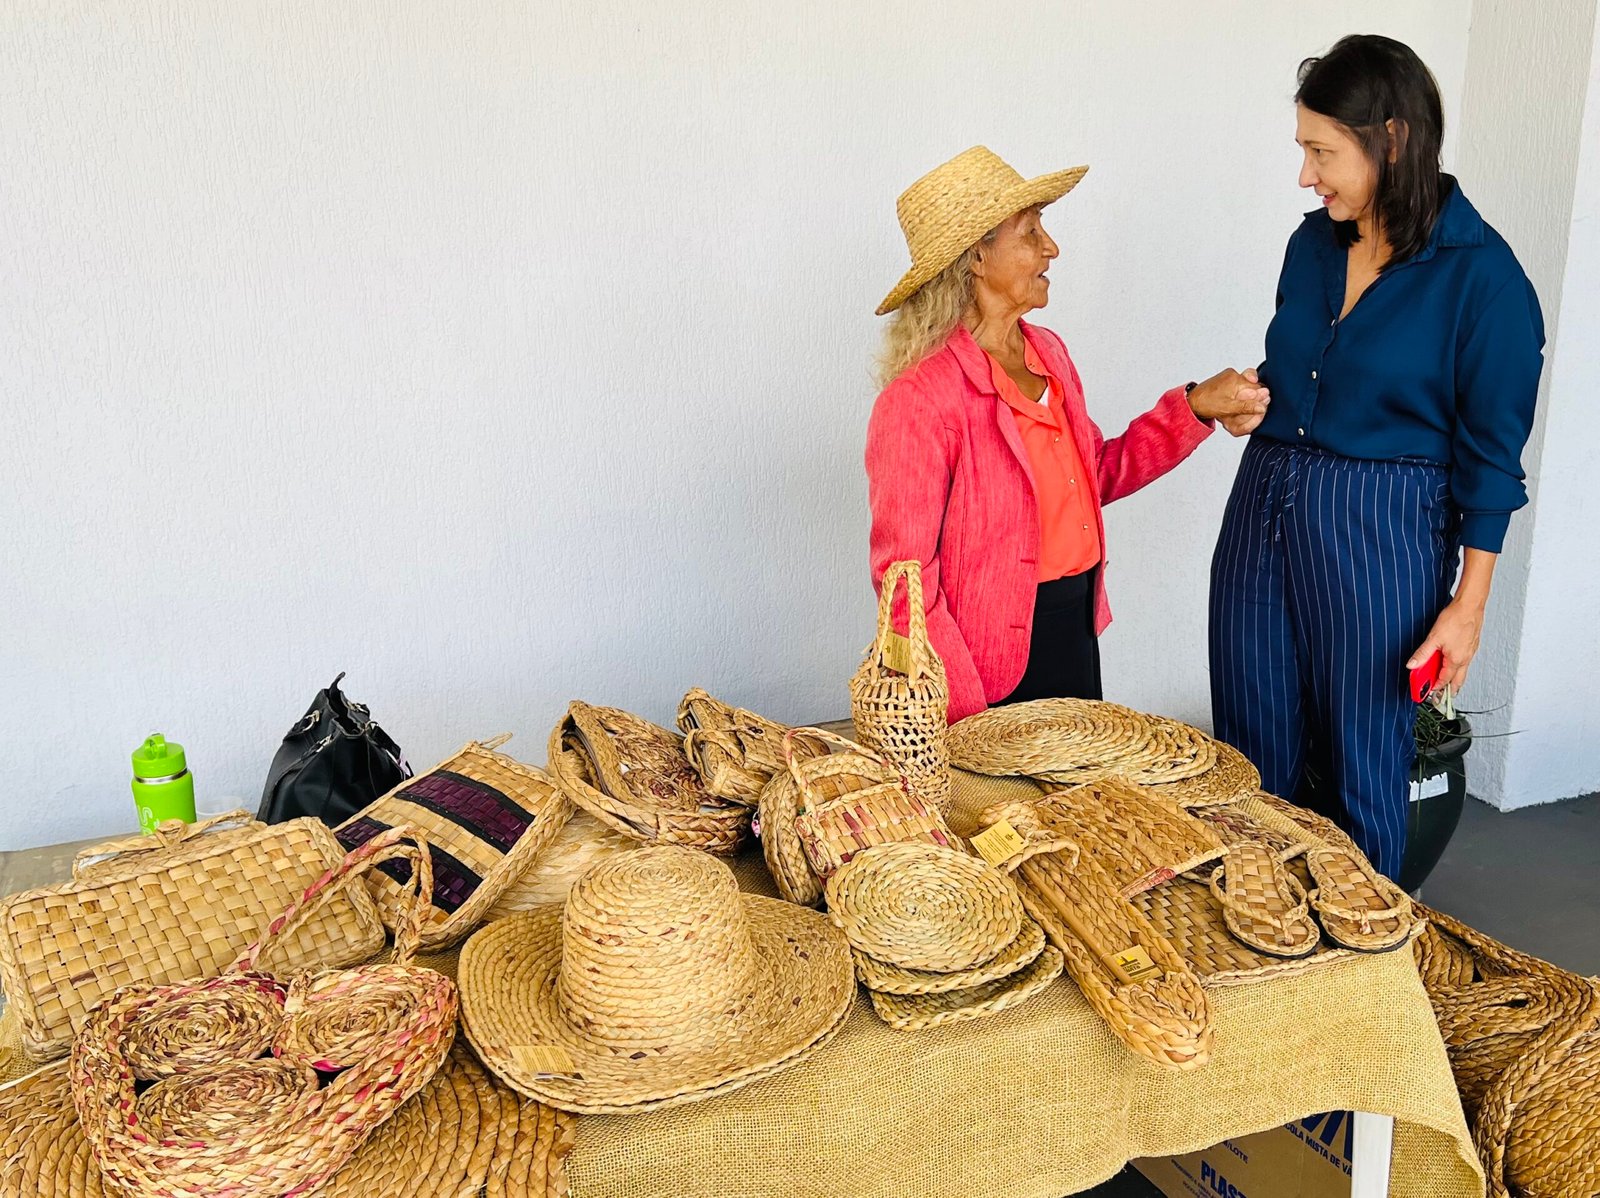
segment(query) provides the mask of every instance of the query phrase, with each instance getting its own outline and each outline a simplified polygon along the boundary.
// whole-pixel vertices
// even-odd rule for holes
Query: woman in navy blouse
[[[1241,748],[1260,768],[1268,791],[1303,798],[1307,761],[1338,795],[1337,817],[1383,873],[1397,875],[1403,858],[1415,715],[1406,671],[1442,650],[1442,681],[1460,689],[1476,651],[1496,560],[1512,513],[1527,501],[1519,458],[1531,426],[1544,340],[1539,301],[1511,250],[1440,167],[1442,105],[1433,75],[1409,48],[1386,37],[1353,35],[1300,68],[1296,139],[1304,151],[1299,183],[1322,199],[1289,239],[1260,376],[1272,399],[1241,461],[1212,564],[1209,655],[1217,735]]]

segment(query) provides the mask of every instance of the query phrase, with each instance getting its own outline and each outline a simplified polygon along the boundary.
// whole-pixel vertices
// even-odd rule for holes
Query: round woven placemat
[[[996,957],[1019,936],[1024,918],[1021,901],[1010,879],[978,858],[944,847],[916,841],[878,845],[857,854],[828,879],[826,890],[830,920],[846,934],[853,947],[878,959],[907,968],[947,972],[972,968]]]
[[[897,995],[935,994],[968,989],[1011,976],[1029,966],[1045,948],[1045,937],[1042,928],[1032,919],[1025,918],[1018,937],[990,961],[967,970],[948,972],[909,969],[879,960],[858,950],[853,950],[858,979],[870,990]]]
[[[1062,784],[1087,783],[1109,775],[1118,764],[1135,758],[1150,747],[1149,718],[1134,710],[1110,702],[1074,699],[1046,699],[992,708],[961,720],[949,728],[947,746],[952,766],[990,775],[1048,776]],[[1147,755],[1142,764],[1154,766],[1160,758]]]
[[[933,994],[901,995],[872,991],[871,997],[875,1010],[885,1022],[900,1030],[921,1030],[993,1015],[1027,1001],[1061,976],[1064,968],[1064,957],[1055,946],[1047,946],[1027,968],[1007,977],[968,989]]]
[[[1213,740],[1215,763],[1203,773],[1154,785],[1152,789],[1182,806],[1194,808],[1230,804],[1253,795],[1259,790],[1261,782],[1260,772],[1241,751],[1225,742]]]

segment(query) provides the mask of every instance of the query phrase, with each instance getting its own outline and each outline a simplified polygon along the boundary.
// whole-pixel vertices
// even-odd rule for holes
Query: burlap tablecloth
[[[575,1198],[1060,1198],[1103,1182],[1132,1158],[1182,1154],[1325,1111],[1362,1110],[1396,1117],[1392,1198],[1482,1198],[1483,1182],[1436,1022],[1408,951],[1345,960],[1289,977],[1215,990],[1216,1050],[1210,1065],[1190,1074],[1174,1074],[1137,1057],[1116,1040],[1067,979],[1020,1008],[981,1021],[923,1032],[896,1032],[878,1020],[864,999],[832,1043],[792,1070],[713,1100],[642,1115],[581,1118],[568,1170]],[[1026,784],[958,776],[954,827],[994,799],[1028,792]],[[746,886],[763,887],[764,873],[746,858],[739,871]]]

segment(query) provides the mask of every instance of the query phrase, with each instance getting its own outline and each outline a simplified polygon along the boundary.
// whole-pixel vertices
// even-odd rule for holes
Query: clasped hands
[[[1243,372],[1227,369],[1196,385],[1189,393],[1188,402],[1197,419],[1217,421],[1234,437],[1244,436],[1254,431],[1264,419],[1270,399],[1269,389],[1261,384],[1255,369],[1247,369]]]

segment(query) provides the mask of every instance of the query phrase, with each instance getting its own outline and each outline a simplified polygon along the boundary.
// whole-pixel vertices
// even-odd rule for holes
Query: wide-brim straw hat
[[[975,146],[924,175],[901,194],[897,202],[897,215],[912,257],[912,265],[876,310],[879,316],[892,312],[957,259],[988,232],[1022,209],[1051,204],[1074,188],[1089,169],[1085,164],[1028,180],[985,146]]]
[[[462,953],[459,971],[465,1032],[486,1065],[512,1087],[557,1108],[582,1113],[631,1113],[700,1099],[732,1089],[797,1063],[822,1045],[843,1024],[856,990],[848,942],[822,915],[789,902],[740,893],[730,868],[703,852],[674,846],[651,846],[607,859],[577,880],[563,908],[547,907],[500,920],[475,934]]]

